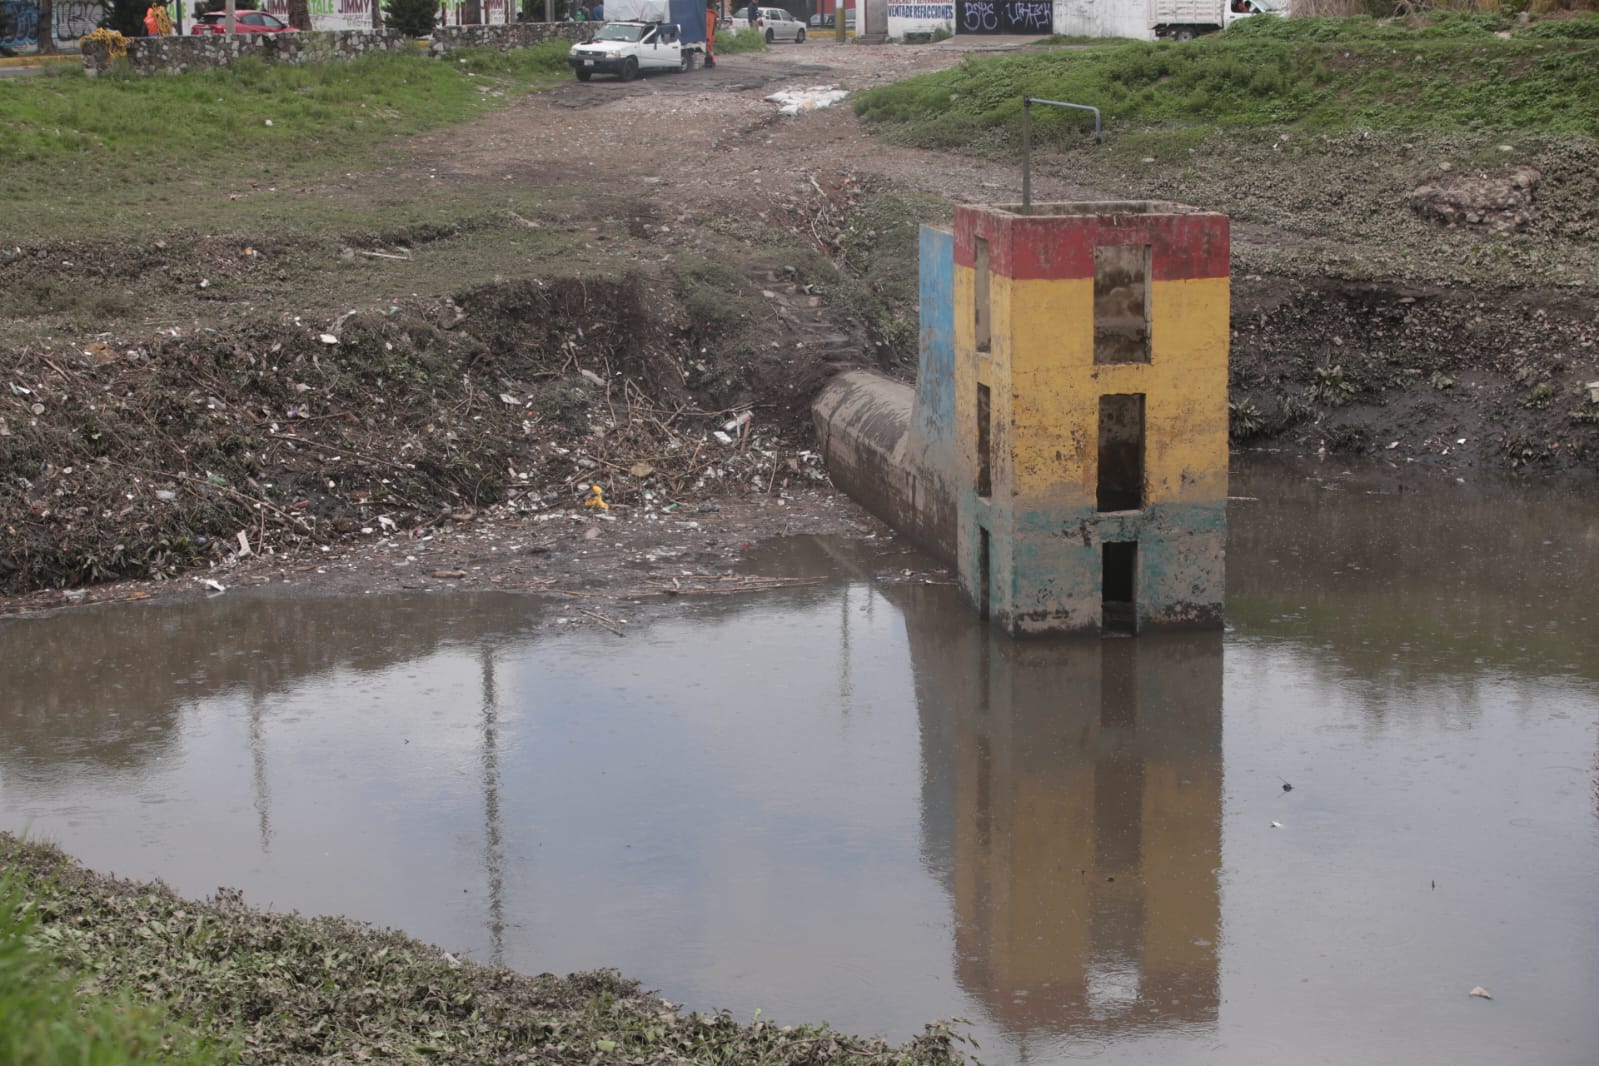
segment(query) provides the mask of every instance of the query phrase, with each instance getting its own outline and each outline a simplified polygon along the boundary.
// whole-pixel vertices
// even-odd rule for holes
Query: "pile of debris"
[[[448,300],[352,311],[327,324],[291,318],[232,336],[174,328],[131,343],[105,335],[78,349],[36,343],[20,352],[0,386],[0,592],[8,594],[122,578],[170,576],[188,567],[370,534],[412,533],[507,507],[521,512],[581,507],[589,500],[660,512],[703,497],[779,492],[794,480],[826,477],[790,414],[762,407],[681,318],[656,312],[660,295],[632,278],[611,282],[575,279],[492,287]]]

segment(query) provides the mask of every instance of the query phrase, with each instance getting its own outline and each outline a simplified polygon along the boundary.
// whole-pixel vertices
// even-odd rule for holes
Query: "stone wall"
[[[268,62],[299,63],[352,58],[372,52],[405,50],[408,40],[397,31],[346,31],[264,34],[203,35],[130,38],[127,42],[127,58],[134,71],[142,75],[183,73],[206,68],[228,66],[243,56],[257,56]],[[108,68],[112,61],[104,47],[86,43],[83,49],[84,72],[92,77]]]
[[[257,56],[268,62],[298,63],[353,58],[374,51],[401,51],[409,46],[406,38],[396,31],[351,30],[269,34],[202,35],[129,38],[126,55],[134,71],[142,75],[182,73],[205,68],[227,66],[244,56]],[[550,40],[582,41],[592,34],[595,23],[524,23],[438,27],[427,53],[436,58],[462,48],[489,47],[504,51],[527,47]],[[92,77],[108,68],[112,61],[103,46],[84,45],[83,62],[85,72]]]
[[[598,24],[590,22],[528,22],[503,25],[478,25],[439,27],[434,31],[428,55],[439,57],[461,48],[493,48],[503,51],[525,48],[551,40],[582,41],[591,36]]]

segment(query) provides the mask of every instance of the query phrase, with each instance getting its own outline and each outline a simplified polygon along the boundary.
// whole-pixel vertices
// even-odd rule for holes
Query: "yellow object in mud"
[[[584,507],[597,508],[601,510],[608,510],[608,505],[603,498],[603,491],[599,485],[592,485],[590,488],[590,495],[584,500]]]

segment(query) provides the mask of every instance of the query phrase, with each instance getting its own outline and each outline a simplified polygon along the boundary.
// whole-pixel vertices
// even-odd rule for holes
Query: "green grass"
[[[170,1022],[159,1008],[134,1002],[129,996],[79,995],[72,975],[34,943],[40,932],[36,917],[22,895],[8,883],[0,882],[0,1061],[12,1066],[135,1066],[162,1064],[201,1066],[233,1060],[233,1056]]]
[[[861,118],[898,140],[930,146],[1010,150],[1019,134],[1022,94],[1099,106],[1112,138],[1135,130],[1293,128],[1335,133],[1357,128],[1599,137],[1599,41],[1587,35],[1599,16],[1532,24],[1506,40],[1494,34],[1511,23],[1496,16],[1441,16],[1417,30],[1358,19],[1249,19],[1224,33],[1183,44],[1142,42],[980,61],[871,90],[858,96],[854,106]],[[1041,142],[1077,143],[1092,125],[1087,115],[1036,109],[1034,129]]]
[[[715,46],[717,55],[765,51],[767,47],[764,37],[758,33],[746,31],[738,32],[728,29],[718,29]]]
[[[394,138],[462,121],[564,75],[567,42],[550,42],[520,51],[471,50],[441,61],[414,54],[374,54],[352,61],[288,65],[246,59],[231,67],[170,76],[140,77],[119,68],[92,80],[73,68],[0,83],[0,171],[17,224],[0,227],[10,232],[25,227],[29,213],[95,212],[111,188],[119,205],[171,198],[175,190],[221,195],[246,182],[270,185],[358,167]]]

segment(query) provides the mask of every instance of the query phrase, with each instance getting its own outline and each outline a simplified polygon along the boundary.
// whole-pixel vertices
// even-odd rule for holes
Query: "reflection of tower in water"
[[[1008,1032],[1093,1036],[1215,1022],[1217,1012],[1221,795],[1221,643],[1219,634],[1042,644],[990,640],[981,628],[942,611],[908,612],[924,737],[942,737],[926,749],[928,778],[943,779],[949,809],[930,801],[923,832],[950,834],[949,846],[926,845],[926,855],[947,854],[956,923],[956,980]]]

